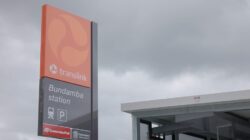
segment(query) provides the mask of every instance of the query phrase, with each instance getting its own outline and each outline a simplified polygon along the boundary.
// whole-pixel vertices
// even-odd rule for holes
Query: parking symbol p
[[[67,110],[63,109],[57,109],[57,120],[60,121],[66,122],[67,120]]]

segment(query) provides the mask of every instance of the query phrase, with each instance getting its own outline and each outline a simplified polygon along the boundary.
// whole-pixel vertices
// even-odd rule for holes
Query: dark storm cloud
[[[167,76],[180,73],[189,70],[194,71],[198,71],[202,69],[212,69],[214,68],[247,73],[250,68],[250,64],[246,61],[249,57],[249,42],[250,29],[248,26],[250,22],[250,17],[248,4],[244,1],[232,0],[211,1],[197,0],[184,1],[178,0],[173,1],[141,1],[137,3],[128,3],[123,1],[113,2],[112,5],[114,8],[108,10],[103,8],[101,13],[102,25],[100,25],[100,59],[100,65],[104,68],[120,71],[127,71],[131,69],[143,69],[155,75],[163,76]]]
[[[0,34],[1,38],[0,44],[1,48],[0,55],[1,64],[0,75],[1,78],[0,83],[1,96],[0,101],[0,112],[1,116],[0,119],[0,123],[2,120],[5,124],[1,130],[0,137],[4,139],[19,139],[17,138],[19,134],[35,134],[36,130],[37,115],[36,111],[38,107],[37,104],[38,98],[38,94],[39,68],[39,50],[37,47],[40,38],[39,31],[34,26],[30,26],[23,24],[19,26],[18,25],[7,20],[3,20],[6,16],[0,16],[0,23],[1,29]]]
[[[64,0],[52,0],[54,1],[48,0],[26,0],[22,1],[18,0],[3,0],[5,1],[1,1],[0,7],[1,17],[5,20],[11,23],[16,25],[17,26],[12,26],[17,28],[23,25],[30,25],[34,26],[39,30],[40,30],[41,12],[41,6],[45,4],[49,4],[68,11],[80,16],[87,18],[91,20],[94,20],[97,15],[96,11],[97,12],[95,4],[96,4],[97,0],[88,1],[86,0],[76,0],[72,1]]]
[[[22,1],[6,1],[1,4],[0,10],[5,20],[12,21],[13,25],[17,24],[16,28],[25,25],[34,26],[40,31],[40,9],[42,4],[47,2],[79,15],[86,17],[99,23],[99,60],[100,68],[111,69],[121,73],[134,69],[142,69],[147,71],[153,75],[162,76],[168,76],[178,74],[185,71],[197,71],[216,68],[234,72],[241,71],[247,73],[250,69],[250,64],[246,61],[249,57],[248,54],[250,50],[248,46],[250,42],[248,38],[250,34],[250,28],[247,27],[250,23],[249,4],[244,0],[213,0],[209,1],[205,0],[192,0],[186,1],[180,0],[170,1],[145,1],[141,0],[133,1],[114,0],[100,1],[96,0],[92,1],[57,1],[27,1],[26,3]]]

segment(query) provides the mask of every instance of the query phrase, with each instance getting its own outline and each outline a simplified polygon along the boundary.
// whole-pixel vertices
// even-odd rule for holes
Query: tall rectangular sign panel
[[[90,21],[72,14],[48,5],[44,5],[42,9],[42,40],[41,51],[40,80],[39,103],[39,114],[38,135],[42,136],[51,137],[62,139],[83,140],[98,140],[97,103],[97,25]]]

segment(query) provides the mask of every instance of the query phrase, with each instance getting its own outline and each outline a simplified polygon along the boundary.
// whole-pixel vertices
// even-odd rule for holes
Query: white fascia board
[[[121,104],[121,110],[124,112],[131,113],[141,111],[149,111],[165,109],[174,108],[180,108],[184,106],[186,107],[189,106],[200,106],[216,104],[231,103],[250,101],[250,90],[244,90],[240,91],[237,91],[220,93],[194,96],[182,97],[166,99],[155,100],[149,101],[134,102],[130,103],[125,103]]]

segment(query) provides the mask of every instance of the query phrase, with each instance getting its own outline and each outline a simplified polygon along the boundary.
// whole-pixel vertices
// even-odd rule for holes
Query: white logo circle
[[[49,128],[44,128],[44,132],[47,133],[48,133],[52,130]]]
[[[53,74],[57,74],[58,70],[57,66],[55,64],[51,64],[49,67],[49,71]]]

